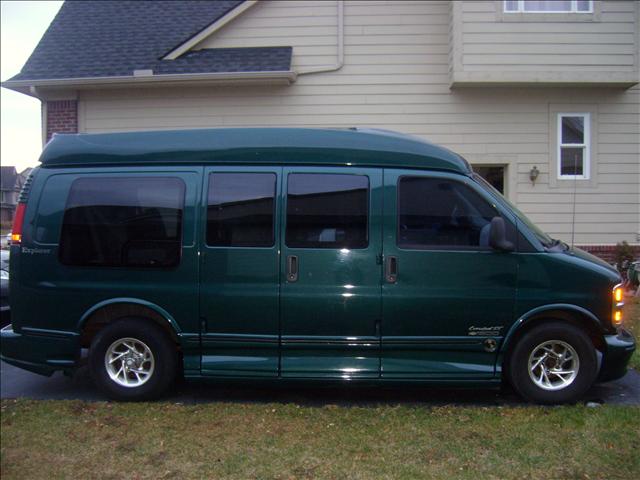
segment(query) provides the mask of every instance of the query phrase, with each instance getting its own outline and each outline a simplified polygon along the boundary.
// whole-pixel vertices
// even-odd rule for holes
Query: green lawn
[[[594,409],[583,406],[549,407],[474,407],[397,405],[361,406],[304,406],[293,404],[239,403],[222,402],[194,405],[168,403],[124,404],[102,402],[6,400],[1,402],[0,477],[4,479],[104,478],[317,479],[453,478],[472,479],[640,479],[640,407],[602,406]],[[640,299],[628,299],[624,324],[638,336],[640,332]],[[640,356],[637,352],[631,361],[640,370]]]
[[[605,479],[640,478],[640,408],[608,406],[589,408],[582,406],[546,408],[540,407],[436,407],[403,405],[370,407],[338,406],[309,407],[292,404],[218,403],[183,405],[169,403],[115,404],[105,402],[2,400],[1,478],[152,478],[313,479],[458,478],[469,479],[546,478]]]

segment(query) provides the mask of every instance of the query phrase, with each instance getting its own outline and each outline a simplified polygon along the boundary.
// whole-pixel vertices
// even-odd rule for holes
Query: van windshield
[[[549,248],[554,246],[556,242],[547,234],[537,226],[522,212],[487,181],[477,173],[473,173],[472,178],[485,190],[505,203],[512,211],[516,215],[517,219],[528,227],[545,247]]]

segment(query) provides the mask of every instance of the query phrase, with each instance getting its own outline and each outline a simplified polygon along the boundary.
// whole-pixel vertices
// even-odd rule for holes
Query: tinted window
[[[210,175],[209,180],[207,224],[207,244],[213,246],[262,247],[274,246],[274,214],[276,179],[276,175],[269,173],[216,173]]]
[[[38,207],[35,220],[34,239],[37,243],[54,244],[58,244],[60,237],[63,216],[68,196],[70,186],[73,181],[72,175],[51,175],[47,179],[38,202]]]
[[[470,248],[489,248],[489,231],[492,218],[499,215],[497,210],[471,189],[460,183],[441,179],[417,177],[404,177],[399,181],[398,245],[409,248],[443,247]],[[512,236],[513,232],[508,231],[508,236]]]
[[[288,181],[286,242],[288,247],[301,248],[365,248],[368,244],[368,192],[369,186],[368,177],[357,175],[325,174],[289,174]]]
[[[120,177],[116,178],[84,178],[74,181],[71,187],[64,216],[60,245],[60,259],[63,264],[82,266],[138,267],[171,267],[179,263],[181,249],[182,217],[185,188],[184,183],[178,178]]]

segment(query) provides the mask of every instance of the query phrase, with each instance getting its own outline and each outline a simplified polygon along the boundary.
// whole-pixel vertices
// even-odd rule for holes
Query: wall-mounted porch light
[[[532,183],[532,185],[535,185],[535,183],[540,173],[536,166],[535,166],[530,170],[529,175],[530,180]]]

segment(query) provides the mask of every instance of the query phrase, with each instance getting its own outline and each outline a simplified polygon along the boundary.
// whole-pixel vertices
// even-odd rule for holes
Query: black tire
[[[593,384],[597,375],[597,357],[595,348],[589,337],[580,329],[570,324],[561,322],[545,322],[524,334],[519,340],[509,358],[507,373],[509,381],[518,394],[528,401],[543,404],[552,404],[573,403],[579,400]],[[579,359],[579,364],[575,378],[566,386],[562,386],[555,390],[546,390],[537,384],[530,375],[529,360],[533,352],[542,344],[553,341],[563,342],[573,348]],[[535,371],[534,376],[541,371],[539,369]],[[553,364],[553,356],[548,360]],[[549,378],[558,379],[558,376]]]
[[[139,401],[156,399],[163,394],[175,379],[178,367],[178,358],[176,346],[165,332],[161,328],[151,321],[137,318],[126,318],[115,321],[99,331],[92,341],[89,353],[89,366],[92,378],[97,386],[111,399],[123,401]],[[147,346],[153,356],[153,370],[145,381],[140,385],[131,387],[123,386],[111,378],[106,366],[105,357],[111,345],[124,338],[130,338],[135,339]],[[131,377],[135,383],[135,378],[133,373]]]

